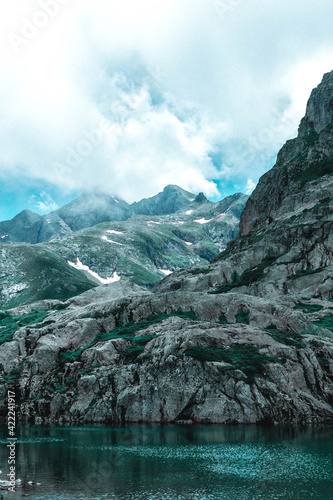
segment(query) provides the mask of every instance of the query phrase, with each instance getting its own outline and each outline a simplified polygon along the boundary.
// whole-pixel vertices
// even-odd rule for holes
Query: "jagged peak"
[[[201,192],[195,197],[194,202],[195,203],[203,203],[208,201],[208,199],[206,197],[203,192]]]
[[[330,72],[325,74],[320,84],[313,90],[307,103],[306,114],[302,120],[299,127],[299,136],[302,137],[309,133],[312,128],[318,133],[328,126],[333,124],[333,71]]]

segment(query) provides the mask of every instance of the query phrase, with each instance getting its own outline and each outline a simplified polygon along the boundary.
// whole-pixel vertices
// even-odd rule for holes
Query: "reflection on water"
[[[313,499],[328,500],[333,499],[333,427],[320,429],[243,426],[164,426],[133,425],[119,428],[99,427],[20,427],[17,436],[17,477],[21,478],[23,486],[17,490],[15,496],[11,493],[5,494],[5,498],[16,499],[52,500],[56,499],[71,500],[77,499],[132,500],[259,500],[290,499],[304,500]],[[1,428],[0,451],[0,468],[3,472],[2,479],[7,472],[6,428]],[[29,480],[36,484],[29,485]]]

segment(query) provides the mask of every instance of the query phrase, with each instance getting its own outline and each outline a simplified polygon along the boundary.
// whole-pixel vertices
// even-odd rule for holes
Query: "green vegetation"
[[[223,284],[216,290],[207,293],[216,294],[225,293],[235,288],[243,286],[248,286],[260,280],[264,276],[264,272],[266,268],[270,266],[277,260],[278,256],[267,255],[260,264],[245,271],[241,275],[236,281],[229,282]],[[235,278],[235,270],[232,277]]]
[[[240,311],[235,315],[236,321],[236,323],[240,323],[249,325],[249,313],[245,311]]]
[[[301,170],[294,175],[294,180],[301,183],[302,188],[309,182],[319,179],[325,175],[333,175],[333,159],[329,158],[325,158],[317,162],[312,163],[307,169]]]
[[[52,308],[53,310],[57,310],[58,311],[67,309],[70,305],[71,304],[67,304],[63,302],[64,303],[59,303],[53,306]]]
[[[225,367],[226,370],[234,370],[238,369],[244,372],[250,382],[254,382],[254,377],[263,373],[265,363],[280,362],[280,359],[259,354],[258,350],[255,346],[249,345],[233,344],[232,346],[226,349],[209,348],[202,346],[195,346],[185,351],[184,354],[202,362],[224,362],[233,365],[229,367]]]
[[[323,310],[323,306],[318,304],[308,304],[300,303],[296,305],[295,309],[299,309],[306,313],[310,313],[317,312]]]
[[[302,339],[302,335],[298,333],[292,332],[284,332],[277,329],[276,325],[272,324],[265,329],[266,333],[267,332],[278,342],[287,345],[297,347],[303,347],[304,345]]]
[[[312,210],[317,210],[323,208],[328,207],[331,201],[331,198],[329,197],[325,197],[327,198],[320,199],[318,203],[319,204],[314,205],[311,209]]]
[[[303,269],[296,272],[290,279],[293,280],[297,279],[301,277],[305,276],[322,272],[324,269],[325,268],[313,269],[309,267],[308,267],[305,269]]]
[[[25,304],[29,304],[39,300],[50,299],[66,300],[74,296],[84,292],[96,286],[81,272],[69,266],[65,260],[60,256],[39,245],[15,244],[11,244],[7,253],[8,258],[15,264],[16,275],[15,282],[23,287],[20,293],[15,294],[13,298],[3,300],[0,307],[10,309]],[[7,284],[7,278],[3,278],[2,284]]]
[[[192,311],[183,311],[179,308],[178,311],[172,313],[166,314],[153,314],[149,316],[144,320],[139,321],[135,323],[133,322],[129,322],[125,324],[121,324],[114,329],[109,333],[104,333],[102,332],[97,335],[95,342],[104,341],[119,337],[123,338],[132,339],[135,333],[141,330],[147,329],[149,326],[161,323],[161,322],[170,317],[176,316],[181,318],[194,320],[198,320],[196,314]]]
[[[319,319],[313,322],[316,325],[322,328],[325,328],[333,332],[333,315],[329,315],[331,316],[326,316]]]
[[[207,268],[190,268],[186,271],[190,274],[195,275],[203,274],[207,274],[211,271],[210,270],[207,266]]]
[[[226,314],[221,314],[219,317],[219,323],[222,324],[228,324],[228,321],[225,315]]]
[[[39,311],[34,310],[24,315],[16,316],[6,313],[0,312],[0,344],[11,341],[13,338],[14,334],[20,327],[30,325],[41,323],[48,315],[50,311],[46,310],[41,310]]]
[[[317,141],[319,137],[319,134],[313,129],[315,128],[311,128],[307,135],[304,138],[307,143],[309,146],[313,146]]]
[[[143,353],[144,349],[144,346],[138,345],[132,345],[128,347],[121,352],[121,356],[127,360],[128,361],[135,361],[138,356]]]

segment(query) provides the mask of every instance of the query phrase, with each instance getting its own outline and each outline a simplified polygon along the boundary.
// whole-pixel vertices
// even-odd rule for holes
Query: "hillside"
[[[130,281],[144,287],[151,288],[165,276],[181,268],[196,267],[208,264],[237,234],[240,213],[248,197],[241,194],[230,196],[217,203],[209,202],[203,195],[193,196],[192,201],[187,199],[180,188],[172,186],[152,199],[153,210],[148,208],[149,200],[143,200],[148,211],[166,211],[165,193],[172,198],[169,210],[176,208],[174,197],[183,203],[186,199],[186,207],[174,213],[156,216],[134,215],[125,221],[104,222],[93,227],[77,231],[68,231],[65,235],[37,245],[7,242],[0,245],[2,256],[0,264],[0,307],[9,308],[44,299],[55,299],[64,300],[98,285],[111,283],[118,280]],[[73,221],[73,213],[79,214],[78,206],[82,208],[82,198],[74,201],[75,210],[67,207],[62,210],[67,222]],[[97,220],[94,214],[90,216],[89,221]],[[91,204],[97,206],[93,198],[89,197]],[[79,224],[80,219],[76,218],[75,224]]]

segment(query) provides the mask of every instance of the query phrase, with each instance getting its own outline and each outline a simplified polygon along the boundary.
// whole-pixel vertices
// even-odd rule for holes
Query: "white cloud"
[[[245,194],[250,195],[252,193],[256,186],[256,184],[252,179],[248,179],[247,182],[246,188],[245,190]]]
[[[37,208],[40,213],[46,213],[57,210],[59,207],[49,194],[45,192],[41,192],[39,195],[39,200],[36,195],[32,195],[32,200],[34,203],[36,210]]]
[[[129,201],[154,194],[168,183],[178,184],[192,191],[202,191],[211,196],[217,193],[213,180],[233,179],[244,186],[250,170],[253,182],[271,166],[274,156],[285,140],[295,135],[311,89],[320,82],[323,73],[333,69],[333,33],[331,27],[332,1],[295,0],[236,2],[224,18],[217,14],[214,0],[141,0],[49,1],[58,3],[57,14],[49,17],[45,26],[15,52],[8,38],[9,33],[22,34],[24,17],[32,22],[44,1],[17,0],[3,6],[7,14],[0,17],[0,29],[3,42],[0,47],[0,124],[2,135],[0,150],[0,176],[44,180],[68,190],[97,187],[118,193]],[[86,143],[106,119],[109,132],[91,148]],[[210,154],[223,156],[214,166]],[[56,161],[67,168],[53,168]],[[71,165],[66,164],[66,158],[72,159]]]

